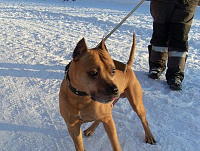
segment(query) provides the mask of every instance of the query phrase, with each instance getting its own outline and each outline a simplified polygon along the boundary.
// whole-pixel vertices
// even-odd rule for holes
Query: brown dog
[[[83,142],[81,128],[80,128],[82,123],[94,121],[94,122],[88,129],[84,131],[85,136],[90,136],[96,129],[100,122],[102,122],[112,145],[113,150],[117,151],[121,150],[117,135],[116,128],[112,116],[112,110],[115,100],[122,96],[126,96],[128,99],[134,111],[136,112],[140,119],[144,128],[145,134],[145,139],[146,143],[155,144],[155,140],[151,132],[146,119],[146,114],[142,96],[142,89],[139,82],[131,68],[133,62],[135,47],[135,33],[133,39],[133,43],[130,56],[127,64],[127,68],[124,72],[117,69],[121,67],[119,66],[119,62],[113,61],[108,52],[103,40],[97,48],[92,49],[88,49],[85,42],[84,38],[79,41],[73,53],[73,59],[71,63],[67,66],[65,79],[63,81],[61,85],[59,96],[60,110],[62,116],[67,124],[68,130],[73,140],[75,147],[77,151],[84,151],[84,147]]]

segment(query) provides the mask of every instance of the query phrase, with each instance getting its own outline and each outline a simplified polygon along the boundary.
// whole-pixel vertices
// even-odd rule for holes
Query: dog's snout
[[[109,90],[111,94],[117,95],[118,93],[118,88],[114,85],[112,86],[111,86]]]

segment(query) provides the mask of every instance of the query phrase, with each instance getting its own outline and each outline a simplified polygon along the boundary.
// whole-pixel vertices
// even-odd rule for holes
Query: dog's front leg
[[[73,140],[76,150],[77,151],[84,151],[84,147],[82,135],[81,128],[81,124],[77,123],[78,124],[68,124],[67,127],[68,125],[68,130]]]
[[[121,148],[119,143],[116,129],[114,121],[112,117],[112,115],[110,116],[105,120],[107,121],[103,121],[103,124],[109,138],[111,142],[113,149],[113,151],[121,151]]]

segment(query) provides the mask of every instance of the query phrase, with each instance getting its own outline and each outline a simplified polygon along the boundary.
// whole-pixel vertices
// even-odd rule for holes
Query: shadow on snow
[[[55,65],[54,66],[38,64],[37,65],[23,64],[5,63],[0,63],[0,76],[8,77],[6,76],[15,77],[22,77],[33,78],[50,79],[59,79],[59,80],[63,79],[65,66],[61,66]]]

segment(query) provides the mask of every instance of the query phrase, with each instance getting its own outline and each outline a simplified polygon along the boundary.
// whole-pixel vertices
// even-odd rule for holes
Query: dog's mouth
[[[94,97],[91,96],[91,99],[100,103],[107,104],[116,100],[120,97],[119,96],[115,96],[111,98],[107,99],[105,98],[103,99],[102,97],[102,99]]]
[[[114,98],[109,100],[108,100],[102,103],[107,104],[109,104],[107,103],[113,102],[119,98],[117,97]]]
[[[93,91],[89,93],[88,93],[91,97],[91,99],[100,103],[107,104],[111,102],[112,102],[120,97],[120,95],[117,87],[112,86],[110,89],[106,89],[102,91],[103,90],[99,90],[96,92],[97,91]]]

